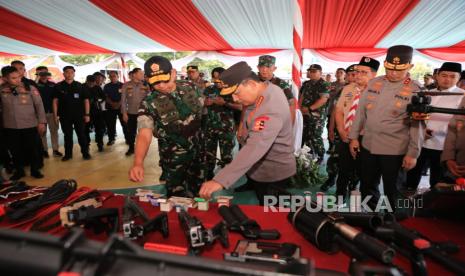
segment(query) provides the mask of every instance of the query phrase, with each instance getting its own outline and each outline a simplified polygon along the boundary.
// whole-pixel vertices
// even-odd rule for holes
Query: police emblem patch
[[[256,118],[254,123],[253,130],[254,131],[261,131],[261,130],[265,129],[265,124],[269,119],[269,117],[267,116],[261,116],[257,118]]]

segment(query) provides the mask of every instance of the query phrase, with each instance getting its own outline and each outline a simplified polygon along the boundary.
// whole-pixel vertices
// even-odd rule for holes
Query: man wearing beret
[[[415,91],[419,91],[421,85],[416,81],[412,80],[407,76],[409,71],[413,67],[411,63],[413,51],[411,46],[397,45],[388,49],[385,63],[386,75],[372,79],[361,97],[354,121],[349,132],[350,148],[353,158],[361,158],[361,184],[360,189],[363,197],[372,196],[368,203],[373,209],[378,203],[379,193],[378,182],[382,176],[384,192],[388,199],[393,211],[396,207],[398,192],[397,182],[399,173],[401,168],[407,171],[415,167],[424,138],[424,123],[416,120],[411,120],[407,108]],[[361,145],[358,139],[363,131],[363,139]]]
[[[262,81],[266,82],[270,82],[280,87],[283,91],[288,101],[291,113],[291,117],[294,123],[296,108],[296,102],[290,86],[287,82],[275,76],[274,73],[277,68],[275,65],[276,61],[276,57],[269,55],[260,55],[257,68],[259,72],[258,76],[259,76]]]
[[[442,180],[440,158],[443,149],[447,131],[447,126],[453,115],[449,114],[432,113],[426,123],[426,129],[425,140],[419,157],[416,166],[407,173],[407,188],[410,190],[416,190],[421,179],[422,175],[422,169],[428,161],[430,165],[430,186],[432,187]],[[437,88],[432,91],[465,93],[465,91],[457,87],[456,85],[460,77],[461,69],[461,64],[453,62],[444,62],[438,71],[437,80]],[[448,95],[444,96],[433,96],[431,100],[431,105],[436,107],[449,108],[458,108],[463,95]]]
[[[201,123],[204,100],[201,92],[193,83],[182,81],[175,82],[175,73],[169,60],[160,56],[154,56],[147,60],[144,66],[145,75],[152,91],[142,102],[137,120],[138,124],[138,134],[136,140],[134,163],[129,172],[129,176],[132,181],[141,182],[144,178],[144,170],[143,163],[149,148],[153,135],[163,139],[166,147],[166,153],[159,157],[165,159],[166,169],[166,188],[168,197],[174,196],[193,197],[198,191],[199,185],[202,181],[202,175],[200,159],[200,147]]]
[[[245,143],[231,163],[224,168],[210,181],[203,183],[199,195],[204,198],[210,198],[213,192],[230,187],[243,175],[247,174],[250,185],[254,188],[260,203],[264,205],[264,195],[278,196],[282,190],[288,187],[291,178],[296,172],[296,163],[294,155],[292,119],[288,108],[288,102],[281,88],[271,83],[262,82],[245,62],[240,62],[235,64],[222,73],[221,78],[224,84],[222,91],[223,95],[232,94],[234,100],[248,107],[243,117],[243,130]]]
[[[220,66],[212,70],[212,80],[213,84],[208,87],[204,90],[205,100],[205,105],[207,109],[207,113],[204,120],[205,125],[204,127],[205,158],[207,166],[206,177],[208,179],[212,179],[214,175],[214,170],[217,162],[217,149],[219,143],[221,158],[221,167],[231,162],[233,158],[232,153],[235,143],[235,133],[234,110],[241,109],[240,105],[234,103],[231,95],[221,95],[222,83],[220,79],[220,74],[226,70]]]
[[[202,91],[206,88],[206,83],[204,79],[200,76],[200,72],[199,71],[198,66],[194,65],[191,65],[187,66],[187,71],[188,79],[191,81]]]
[[[324,124],[326,117],[326,108],[329,95],[329,90],[330,84],[321,78],[322,68],[319,64],[312,64],[307,71],[307,75],[310,79],[304,82],[300,90],[299,103],[304,120],[303,125],[304,125],[303,132],[302,143],[308,146],[312,149],[313,153],[317,155],[320,163],[323,159],[325,151],[323,141],[323,134]]]
[[[368,57],[362,57],[358,65],[354,66],[355,78],[355,82],[351,83],[344,87],[338,100],[335,107],[335,118],[337,130],[341,141],[336,145],[339,159],[339,173],[337,183],[336,195],[345,197],[347,193],[355,188],[359,181],[360,167],[360,157],[354,160],[350,153],[348,135],[359,105],[359,100],[369,81],[375,77],[380,64],[378,60]],[[361,134],[359,139],[361,142]]]

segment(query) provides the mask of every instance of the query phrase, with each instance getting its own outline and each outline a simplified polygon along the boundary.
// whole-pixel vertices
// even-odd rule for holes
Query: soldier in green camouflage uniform
[[[134,164],[130,172],[130,179],[134,181],[143,181],[143,162],[152,138],[152,132],[162,139],[165,144],[164,151],[161,157],[166,166],[166,180],[167,196],[181,196],[192,197],[198,193],[199,186],[203,179],[200,157],[200,146],[201,122],[204,99],[200,90],[190,82],[175,81],[170,79],[172,67],[170,61],[160,56],[154,56],[145,63],[145,73],[153,92],[142,101],[138,119],[138,126],[139,132],[136,145]]]
[[[235,143],[235,136],[234,109],[232,108],[233,100],[231,95],[221,96],[220,93],[222,86],[219,76],[225,69],[220,67],[212,69],[212,77],[213,85],[206,88],[204,92],[205,100],[205,105],[207,108],[207,114],[205,117],[205,158],[207,166],[206,175],[206,179],[212,179],[214,176],[214,170],[216,165],[216,161],[218,142],[220,147],[221,161],[220,166],[223,167],[232,161],[232,153]]]
[[[288,101],[291,113],[291,118],[294,122],[295,116],[296,102],[290,86],[287,82],[275,76],[274,71],[278,68],[275,66],[276,60],[275,56],[268,55],[261,55],[259,59],[257,68],[259,72],[258,75],[261,80],[265,82],[270,82],[280,87],[283,91]]]
[[[330,84],[321,78],[321,73],[322,69],[320,65],[316,64],[312,64],[307,71],[307,76],[311,79],[304,82],[300,90],[300,105],[304,121],[303,135],[302,140],[303,145],[308,145],[318,157],[320,162],[322,161],[325,153],[322,134],[325,123],[327,102],[329,97],[329,88]]]
[[[327,191],[331,187],[335,185],[339,170],[338,165],[339,156],[335,146],[339,143],[339,136],[336,130],[335,122],[333,117],[334,107],[340,95],[342,90],[346,83],[345,78],[346,70],[343,68],[338,68],[335,73],[336,81],[331,83],[329,88],[330,90],[330,94],[328,102],[327,115],[328,120],[327,124],[328,130],[328,138],[329,148],[327,153],[329,153],[329,157],[326,163],[326,170],[328,178],[324,184],[319,188],[323,191]]]

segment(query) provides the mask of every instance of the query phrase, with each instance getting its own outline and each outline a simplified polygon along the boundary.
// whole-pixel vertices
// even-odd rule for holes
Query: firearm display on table
[[[124,237],[131,239],[135,239],[140,238],[150,232],[155,231],[160,231],[165,239],[169,236],[168,215],[164,212],[163,212],[154,218],[150,219],[143,209],[135,202],[128,196],[125,199],[123,210],[123,221],[122,228]],[[136,224],[134,218],[139,217],[143,220],[143,224]]]
[[[224,248],[229,247],[229,239],[227,227],[223,221],[221,221],[214,226],[214,227],[210,229],[206,229],[200,221],[195,217],[189,215],[187,211],[181,210],[178,215],[179,222],[188,240],[189,246],[193,254],[199,254],[203,248],[203,247],[211,245],[218,239]]]
[[[146,251],[132,242],[116,234],[110,236],[107,242],[103,243],[87,239],[82,228],[72,228],[69,233],[62,237],[58,237],[41,233],[25,232],[13,229],[0,229],[0,275],[13,275],[17,276],[28,275],[54,276],[59,275],[104,276],[162,275],[177,276],[195,275],[210,276],[224,275],[233,276],[247,275],[264,276],[282,276],[291,275],[312,276],[313,269],[311,262],[301,262],[298,267],[294,264],[290,265],[275,266],[243,263],[234,263],[190,256],[183,256]],[[330,275],[343,275],[340,273],[333,273]]]
[[[242,211],[238,205],[231,205],[230,207],[224,206],[219,207],[218,211],[223,218],[226,222],[227,226],[230,231],[239,232],[244,238],[251,239],[255,239],[276,240],[280,238],[280,232],[274,229],[266,230],[262,230],[259,224],[254,220],[249,219]]]
[[[395,250],[381,241],[349,225],[342,216],[336,213],[310,212],[303,206],[294,212],[290,212],[288,216],[289,222],[311,243],[321,250],[330,254],[334,254],[342,250],[353,259],[349,272],[355,267],[361,267],[359,263],[369,263],[376,262],[380,265],[373,266],[365,265],[365,269],[369,271],[374,268],[377,271],[383,271],[384,275],[400,275],[396,273],[402,273],[401,269],[395,266],[392,262],[395,256]],[[318,204],[312,201],[312,205]]]
[[[424,257],[428,257],[445,268],[459,275],[465,275],[465,263],[454,259],[450,254],[459,252],[459,247],[453,243],[447,242],[442,243],[434,242],[416,231],[405,227],[398,223],[393,215],[388,213],[384,215],[376,213],[361,213],[357,214],[345,213],[338,213],[345,218],[347,223],[357,227],[362,227],[368,233],[382,240],[397,250],[402,255],[406,257],[411,263],[412,272],[416,275],[428,275],[428,270]],[[374,224],[368,221],[378,221]]]

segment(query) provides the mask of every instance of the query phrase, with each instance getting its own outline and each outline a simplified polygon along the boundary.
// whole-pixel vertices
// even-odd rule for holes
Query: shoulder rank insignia
[[[265,129],[265,122],[269,120],[269,117],[267,116],[259,116],[261,117],[257,117],[255,120],[253,128],[253,131],[261,131],[261,130]]]

